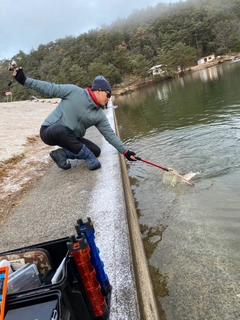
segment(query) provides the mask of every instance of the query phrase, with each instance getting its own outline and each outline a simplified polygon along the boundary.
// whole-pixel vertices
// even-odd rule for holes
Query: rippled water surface
[[[193,179],[194,187],[180,182],[174,186],[163,184],[164,171],[140,161],[129,163],[128,170],[138,214],[140,226],[161,319],[174,320],[236,320],[240,318],[240,167],[240,62],[219,65],[184,77],[155,85],[116,99],[113,103],[119,106],[116,111],[121,138],[140,157],[165,167],[174,168],[180,173],[199,172]]]

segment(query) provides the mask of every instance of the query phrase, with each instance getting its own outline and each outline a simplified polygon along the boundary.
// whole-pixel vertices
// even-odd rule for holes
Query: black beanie
[[[96,90],[103,91],[107,91],[111,92],[111,87],[108,81],[102,76],[97,76],[94,80],[92,84],[92,91],[98,91]]]

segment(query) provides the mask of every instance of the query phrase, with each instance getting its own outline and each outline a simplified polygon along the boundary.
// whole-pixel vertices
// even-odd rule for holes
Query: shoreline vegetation
[[[123,82],[117,87],[113,87],[112,90],[112,95],[115,96],[124,95],[138,90],[144,87],[148,86],[171,79],[175,78],[173,77],[172,77],[150,76],[146,78],[137,77],[139,78],[131,79],[125,79],[127,80]],[[178,74],[174,77],[180,77],[185,75],[191,73],[205,69],[224,63],[231,61],[235,60],[234,59],[238,54],[239,53],[231,55],[225,56],[223,56],[216,58],[212,61],[204,63],[204,64],[192,66],[185,69],[181,74]],[[158,80],[154,79],[154,77],[158,77]]]

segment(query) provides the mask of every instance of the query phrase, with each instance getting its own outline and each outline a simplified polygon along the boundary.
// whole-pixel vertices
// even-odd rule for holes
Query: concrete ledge
[[[135,206],[128,175],[124,158],[120,157],[121,170],[124,188],[125,199],[126,203],[128,224],[131,243],[134,266],[134,270],[136,281],[137,290],[140,309],[141,319],[148,320],[156,320],[160,319],[158,313],[156,301],[153,291],[152,283],[149,271],[145,253],[142,240]],[[114,119],[116,128],[116,132],[119,137],[119,134],[116,117],[114,112]]]

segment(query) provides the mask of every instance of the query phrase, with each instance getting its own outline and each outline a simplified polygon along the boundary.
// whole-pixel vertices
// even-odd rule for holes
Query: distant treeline
[[[57,83],[72,83],[84,87],[89,86],[96,75],[101,74],[105,76],[114,87],[132,77],[147,77],[149,68],[157,64],[163,64],[168,66],[168,71],[173,74],[177,68],[183,69],[196,63],[199,58],[210,54],[221,55],[233,52],[240,52],[240,0],[188,0],[175,3],[167,4],[160,3],[156,6],[134,11],[129,17],[120,19],[109,25],[103,26],[99,29],[93,30],[75,37],[70,36],[44,44],[40,44],[38,48],[27,54],[20,50],[13,58],[18,66],[22,66],[27,76]],[[6,101],[5,92],[11,90],[13,94],[13,100],[20,100],[29,99],[33,92],[23,88],[14,82],[9,88],[8,84],[11,79],[11,74],[8,70],[9,61],[3,60],[0,64],[0,101]]]

